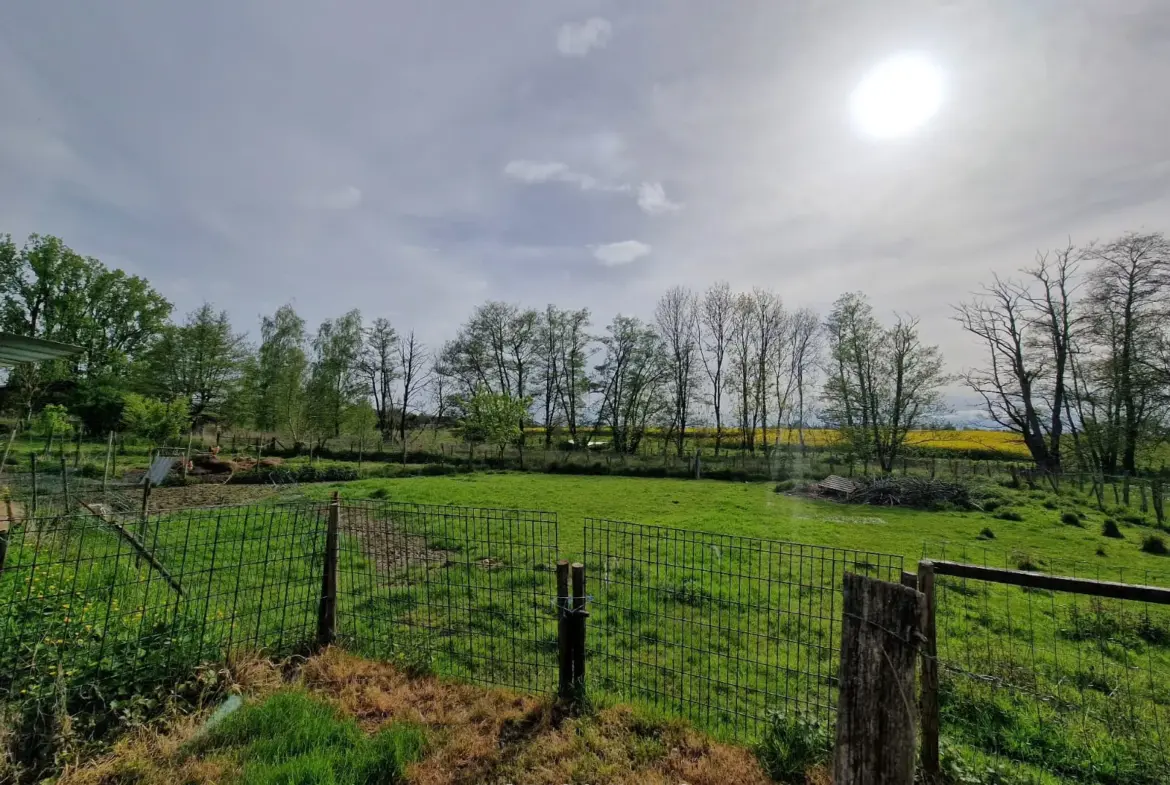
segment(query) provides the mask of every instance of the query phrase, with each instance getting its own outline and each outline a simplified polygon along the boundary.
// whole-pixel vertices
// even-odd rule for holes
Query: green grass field
[[[487,473],[303,486],[319,502],[336,490],[353,505],[342,508],[339,641],[360,653],[463,679],[548,691],[555,683],[554,559],[584,560],[589,567],[590,695],[597,701],[625,700],[688,717],[716,734],[748,742],[761,738],[768,708],[828,713],[839,651],[840,577],[846,568],[892,578],[924,554],[1106,578],[1169,584],[1170,558],[1142,552],[1141,539],[1154,533],[1150,522],[1118,521],[1121,539],[1101,535],[1107,512],[1092,510],[1084,496],[998,489],[1001,504],[995,512],[927,512],[842,505],[777,494],[770,484]],[[113,722],[147,683],[173,689],[180,666],[251,647],[285,652],[312,640],[319,587],[321,520],[319,508],[302,505],[160,515],[138,533],[184,588],[182,597],[113,532],[91,519],[79,528],[63,523],[16,531],[0,583],[0,659],[26,707],[51,706],[66,681],[70,709]],[[940,655],[982,681],[946,671],[944,700],[949,762],[964,772],[983,771],[1006,758],[1031,764],[1023,773],[988,775],[976,782],[1026,782],[1042,770],[1101,785],[1152,785],[1165,782],[1170,699],[1170,620],[1164,610],[944,580],[940,595]],[[505,511],[511,508],[552,511],[559,518],[559,548],[552,545],[550,519]],[[649,528],[584,524],[586,518],[626,520]],[[412,504],[504,509],[500,512],[402,506]],[[97,696],[83,685],[103,684]]]

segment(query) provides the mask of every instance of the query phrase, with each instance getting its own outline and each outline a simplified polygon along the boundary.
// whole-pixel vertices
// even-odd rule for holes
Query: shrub
[[[1025,520],[1024,516],[1018,511],[1011,509],[1002,509],[993,516],[998,519],[1007,521],[1020,522]]]
[[[1167,555],[1170,551],[1167,546],[1164,539],[1160,536],[1151,534],[1146,536],[1142,542],[1141,549],[1144,552],[1155,555]]]
[[[1070,511],[1066,511],[1061,516],[1061,522],[1066,525],[1077,526],[1083,526],[1080,517],[1074,512]]]
[[[1059,504],[1058,506],[1057,502],[1051,499],[1047,499],[1043,504],[1045,508],[1050,510],[1054,510],[1058,509]]]
[[[369,494],[369,499],[385,499],[389,497],[389,492],[387,488],[382,487],[376,489]]]
[[[802,781],[808,768],[827,759],[832,749],[832,741],[828,728],[815,718],[800,714],[774,711],[769,713],[768,722],[763,739],[757,748],[757,754],[766,772],[776,781]]]
[[[984,527],[979,534],[977,538],[981,540],[990,540],[995,539],[995,535],[993,531],[988,527]]]
[[[1115,520],[1111,518],[1106,518],[1103,523],[1102,528],[1102,536],[1118,539],[1122,539],[1124,536],[1120,530]]]
[[[1017,569],[1021,571],[1034,572],[1038,572],[1039,568],[1037,564],[1031,560],[1030,556],[1025,555],[1017,561]]]
[[[1104,546],[1098,546],[1096,550],[1096,555],[1102,557],[1107,557],[1107,552]]]
[[[775,493],[782,493],[793,490],[797,484],[796,480],[788,479],[777,483],[774,489]]]
[[[1144,516],[1136,513],[1126,513],[1120,516],[1123,521],[1136,525],[1147,525],[1147,522]]]

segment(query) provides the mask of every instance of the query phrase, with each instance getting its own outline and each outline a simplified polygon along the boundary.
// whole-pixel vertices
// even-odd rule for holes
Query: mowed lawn
[[[376,492],[396,501],[426,504],[529,509],[558,513],[560,551],[563,558],[580,559],[584,551],[583,520],[588,517],[834,547],[874,551],[919,559],[925,551],[934,557],[962,557],[995,566],[1012,566],[1024,556],[1042,567],[1050,564],[1054,573],[1067,566],[1088,577],[1098,571],[1103,578],[1142,577],[1145,572],[1170,576],[1170,558],[1142,553],[1140,543],[1153,530],[1118,521],[1125,539],[1109,539],[1101,536],[1101,524],[1107,515],[1090,508],[1083,497],[1058,497],[1039,491],[1008,492],[1012,508],[1022,513],[1024,521],[1000,520],[985,512],[934,512],[872,507],[811,500],[775,493],[773,484],[711,481],[509,473],[478,474],[370,480],[316,487],[315,493],[338,490],[347,498],[365,498]],[[1061,511],[1077,508],[1086,514],[1082,528],[1061,523]],[[995,540],[978,539],[985,528],[991,529]]]

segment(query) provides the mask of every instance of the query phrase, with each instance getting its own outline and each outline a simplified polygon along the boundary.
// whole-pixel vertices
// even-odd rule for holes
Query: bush
[[[797,483],[795,480],[787,479],[776,484],[774,490],[777,493],[782,493],[790,491],[796,487]]]
[[[1150,535],[1145,537],[1141,546],[1141,551],[1155,555],[1166,555],[1170,552],[1163,538],[1157,535]]]
[[[376,489],[370,493],[368,498],[373,499],[385,499],[389,497],[389,492],[387,488],[383,487]]]
[[[1025,520],[1024,516],[1018,511],[1011,509],[1003,509],[996,513],[993,517],[1001,520],[1017,522],[1021,522]]]
[[[1050,510],[1054,510],[1058,509],[1059,504],[1058,506],[1057,502],[1051,499],[1047,499],[1043,504],[1045,508]]]
[[[1039,566],[1031,560],[1030,556],[1022,556],[1017,562],[1017,569],[1021,571],[1032,572],[1039,572],[1040,570]]]
[[[1061,516],[1061,522],[1066,525],[1076,526],[1080,527],[1082,524],[1081,518],[1074,512],[1070,511],[1066,511]]]
[[[757,755],[769,776],[778,781],[803,781],[805,772],[813,765],[827,760],[832,750],[832,739],[827,727],[816,718],[796,713],[791,714],[778,711],[769,712],[768,722],[763,739],[757,748]]]
[[[1122,539],[1124,536],[1120,530],[1115,520],[1111,518],[1108,518],[1104,520],[1102,527],[1102,536],[1118,539]]]
[[[978,535],[977,539],[984,540],[990,540],[995,539],[995,535],[993,531],[988,527],[984,527]]]
[[[1098,546],[1096,550],[1096,555],[1102,557],[1107,557],[1107,552],[1104,546]]]

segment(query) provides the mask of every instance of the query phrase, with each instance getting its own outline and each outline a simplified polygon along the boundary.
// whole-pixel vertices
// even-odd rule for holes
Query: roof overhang
[[[0,367],[10,367],[23,363],[34,363],[74,356],[82,351],[80,347],[41,339],[26,337],[8,333],[0,332]]]

